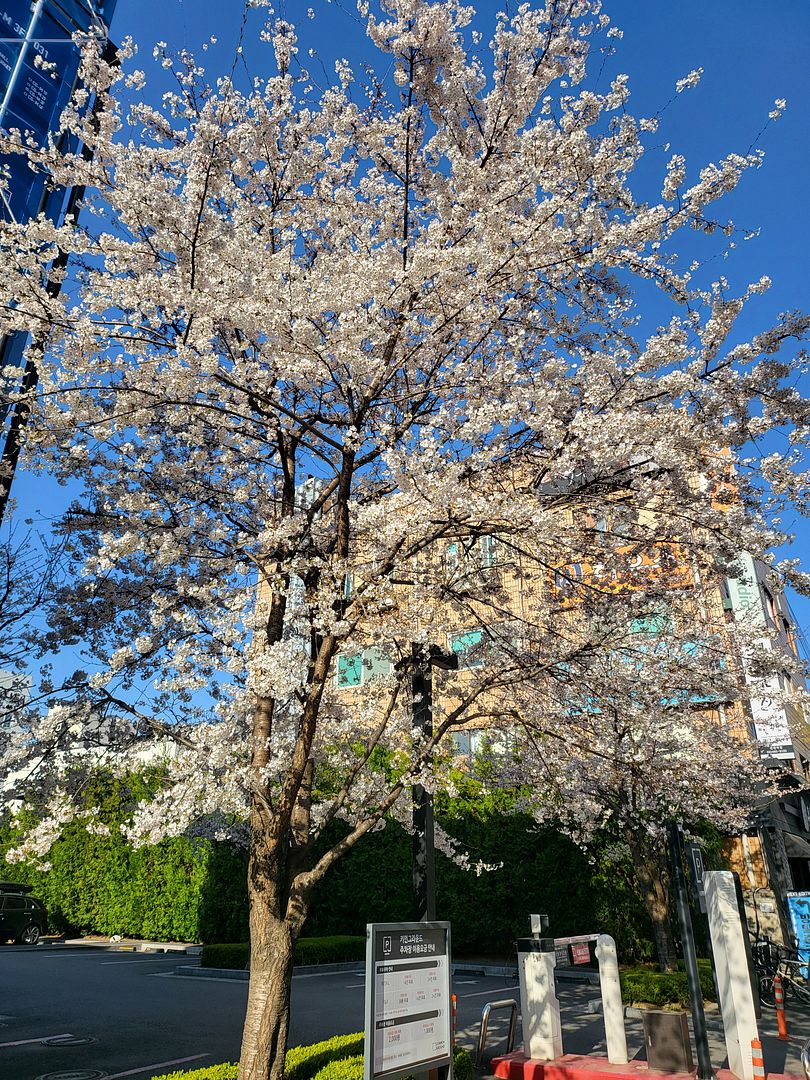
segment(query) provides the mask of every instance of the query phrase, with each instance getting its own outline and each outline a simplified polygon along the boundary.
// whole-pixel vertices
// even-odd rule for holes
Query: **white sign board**
[[[367,924],[365,1023],[365,1080],[395,1080],[410,1073],[439,1068],[450,1064],[452,1059],[451,1004],[450,923],[445,922],[416,923]]]

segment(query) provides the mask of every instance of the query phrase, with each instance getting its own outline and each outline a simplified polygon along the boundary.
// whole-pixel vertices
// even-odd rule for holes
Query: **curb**
[[[517,985],[518,977],[517,965],[483,965],[461,961],[452,965],[452,973],[512,978]],[[590,970],[577,971],[572,969],[560,968],[555,968],[555,979],[560,982],[587,983],[593,985],[599,985],[599,977],[598,972]]]
[[[210,979],[220,979],[242,981],[249,981],[249,971],[244,969],[224,969],[185,965],[178,965],[175,969],[175,975],[183,977],[192,977]],[[350,972],[363,972],[365,967],[364,962],[342,962],[331,964],[294,966],[293,976]]]

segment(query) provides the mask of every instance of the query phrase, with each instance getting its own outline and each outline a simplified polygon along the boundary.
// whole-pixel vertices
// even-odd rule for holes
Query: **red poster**
[[[572,959],[574,964],[586,964],[590,962],[590,949],[588,943],[573,943],[571,946]]]

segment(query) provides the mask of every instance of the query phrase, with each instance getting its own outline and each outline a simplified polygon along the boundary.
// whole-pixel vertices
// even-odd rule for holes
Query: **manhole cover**
[[[82,1046],[97,1041],[94,1037],[85,1037],[69,1035],[59,1036],[43,1040],[42,1045],[60,1047]]]
[[[75,1070],[52,1072],[38,1076],[34,1080],[102,1080],[110,1074],[97,1070],[91,1070],[82,1069]]]

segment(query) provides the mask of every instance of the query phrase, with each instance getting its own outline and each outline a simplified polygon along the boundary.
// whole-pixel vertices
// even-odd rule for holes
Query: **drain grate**
[[[93,1037],[86,1037],[69,1035],[59,1036],[43,1040],[41,1045],[56,1047],[69,1047],[86,1045],[98,1041]]]
[[[94,1069],[90,1070],[80,1069],[66,1071],[52,1072],[38,1076],[34,1080],[102,1080],[110,1074]]]

